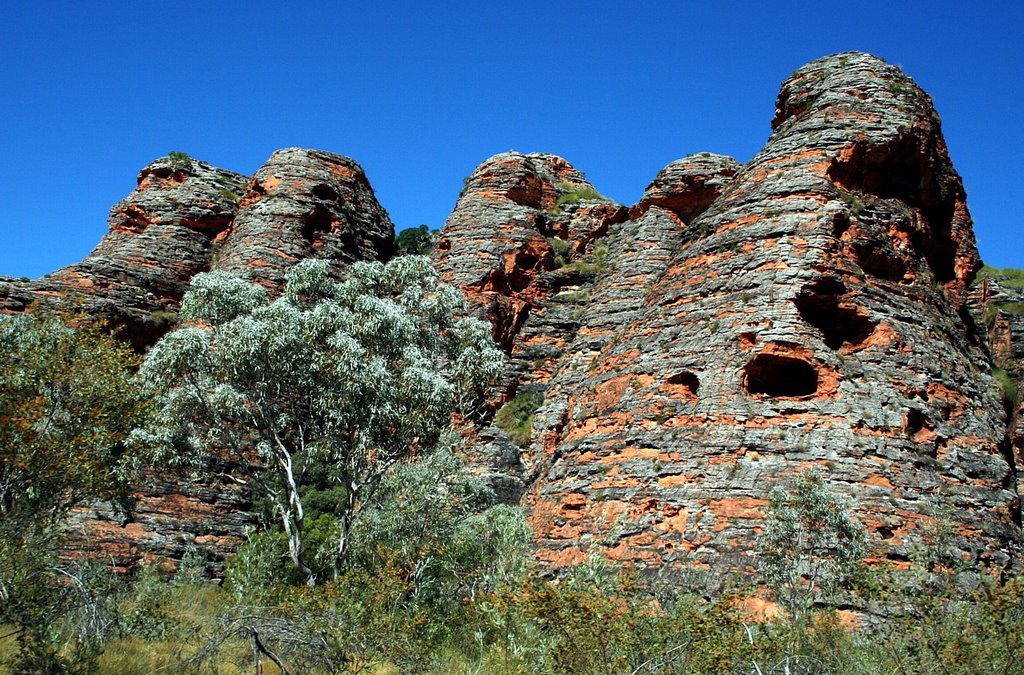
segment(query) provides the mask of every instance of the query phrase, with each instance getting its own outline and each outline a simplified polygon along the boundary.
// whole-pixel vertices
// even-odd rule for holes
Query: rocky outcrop
[[[845,53],[816,61],[796,71],[783,85],[768,145],[741,170],[725,158],[696,156],[668,166],[624,221],[608,228],[601,268],[571,291],[585,293],[560,339],[555,370],[522,368],[535,337],[528,322],[559,297],[547,246],[551,192],[531,155],[499,155],[474,173],[443,233],[439,264],[452,281],[477,296],[513,359],[507,388],[535,387],[547,395],[535,419],[532,446],[522,456],[539,558],[554,569],[578,564],[593,550],[639,566],[746,568],[770,487],[811,468],[822,473],[868,527],[878,556],[903,564],[920,536],[941,518],[957,524],[955,544],[974,565],[1013,565],[1019,543],[1020,514],[1012,465],[1004,443],[1007,420],[981,332],[965,308],[966,291],[980,266],[962,185],[949,160],[937,116],[927,95],[898,69],[863,53]]]
[[[194,476],[148,473],[133,496],[133,503],[127,514],[102,501],[83,507],[74,512],[69,528],[75,553],[101,560],[116,572],[127,572],[140,564],[156,565],[167,571],[174,571],[181,560],[190,554],[203,561],[208,575],[213,578],[223,578],[225,561],[246,541],[246,537],[261,524],[246,490],[238,483],[205,474]],[[244,467],[234,467],[234,473],[244,477]]]
[[[208,269],[212,256],[229,229],[244,188],[245,177],[175,153],[146,166],[138,176],[137,186],[127,197],[112,208],[108,220],[109,230],[94,251],[84,260],[34,281],[0,280],[0,312],[20,312],[33,302],[76,298],[86,312],[106,316],[139,350],[153,343],[166,331],[192,276]]]
[[[997,270],[995,275],[987,274],[979,279],[972,290],[969,299],[975,322],[986,327],[995,373],[1003,389],[1004,402],[1010,419],[1007,436],[1017,471],[1018,486],[1024,481],[1024,401],[1022,397],[1022,383],[1024,379],[1024,289],[1000,279],[1001,273]]]
[[[975,568],[1018,565],[1021,538],[1017,467],[1024,463],[1024,414],[992,374],[994,365],[1019,378],[1024,349],[1023,298],[1007,287],[968,292],[980,266],[962,184],[951,164],[932,102],[902,71],[864,53],[845,53],[814,61],[783,82],[768,144],[746,165],[709,153],[687,156],[664,167],[631,209],[605,199],[571,164],[554,155],[506,153],[487,159],[469,176],[439,239],[434,260],[444,279],[465,291],[476,314],[487,318],[510,360],[487,410],[461,422],[471,461],[506,501],[526,504],[537,538],[537,556],[553,571],[578,564],[595,551],[637,566],[747,571],[771,487],[811,468],[821,473],[870,529],[875,557],[903,565],[922,536],[940,519],[955,523],[954,545]],[[277,289],[290,266],[307,256],[334,260],[339,275],[352,260],[389,258],[394,252],[393,228],[360,167],[347,157],[291,148],[277,152],[250,180],[177,155],[145,168],[137,189],[111,212],[111,231],[88,260],[31,283],[0,278],[0,311],[22,311],[31,301],[80,293],[88,310],[111,314],[141,348],[161,334],[158,319],[172,317],[192,275],[208,269],[235,271]],[[141,559],[178,558],[193,545],[206,555],[213,569],[240,544],[252,507],[231,481],[199,483],[161,475],[141,489],[133,521],[97,506],[78,515],[90,541],[123,568]],[[540,400],[528,441],[491,423],[496,409],[521,397]]]
[[[394,254],[394,227],[383,207],[379,204],[361,167],[350,158],[327,152],[297,148],[276,151],[249,181],[228,235],[212,264],[213,269],[239,273],[272,288],[280,287],[288,269],[302,259],[314,257],[333,261],[338,272],[350,263],[359,260],[386,260]]]
[[[627,218],[626,208],[602,197],[577,169],[561,158],[550,154],[501,153],[485,161],[469,176],[455,208],[442,230],[434,258],[444,280],[462,289],[476,313],[492,322],[495,339],[510,356],[508,369],[497,391],[498,402],[543,390],[579,326],[580,309],[588,298],[587,288],[608,252],[602,241],[611,227]],[[502,498],[512,503],[518,501],[529,479],[518,448],[500,429],[491,426],[469,433],[474,462],[490,480]]]
[[[376,199],[361,167],[349,158],[326,152],[293,148],[279,151],[250,179],[174,152],[152,163],[141,171],[136,189],[110,210],[109,231],[87,259],[32,282],[0,277],[0,312],[21,312],[34,302],[68,302],[89,314],[105,316],[140,351],[151,345],[174,325],[177,310],[193,276],[212,269],[235,272],[275,288],[280,286],[289,267],[307,257],[331,259],[338,274],[352,261],[386,259],[393,254],[394,236],[392,221]],[[206,560],[210,574],[220,575],[223,561],[241,545],[247,528],[258,523],[247,494],[221,470],[218,476],[148,475],[134,496],[135,507],[125,516],[100,503],[76,513],[77,549],[108,561],[115,569],[128,569],[142,560],[172,567],[192,548]]]

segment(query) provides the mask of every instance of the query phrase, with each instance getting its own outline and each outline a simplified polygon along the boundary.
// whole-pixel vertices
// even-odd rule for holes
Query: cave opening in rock
[[[869,318],[859,308],[840,304],[840,296],[846,289],[839,280],[824,278],[807,287],[793,300],[802,318],[820,331],[826,344],[832,349],[838,349],[844,344],[858,345],[864,342],[876,328],[878,322]]]
[[[331,231],[334,221],[334,217],[329,210],[323,206],[318,204],[310,211],[305,214],[301,217],[302,226],[301,231],[303,237],[312,244],[318,240],[320,234]]]
[[[672,375],[665,380],[668,385],[679,386],[683,387],[691,395],[696,395],[700,386],[699,378],[693,373],[688,371],[683,371]]]
[[[915,241],[915,247],[928,263],[939,282],[944,283],[955,278],[955,244],[951,239],[952,224],[958,195],[947,175],[933,163],[934,137],[921,138],[913,134],[905,134],[889,144],[857,144],[846,158],[833,160],[828,170],[828,176],[836,185],[849,192],[862,193],[882,198],[893,198],[919,210],[927,224],[930,236],[924,241]]]
[[[777,354],[759,354],[745,366],[745,383],[747,391],[752,394],[761,394],[773,397],[795,397],[811,395],[817,392],[819,381],[817,370],[809,363],[801,359]]]
[[[312,194],[316,197],[325,201],[336,202],[340,200],[340,194],[330,186],[325,184],[317,184],[312,189]]]

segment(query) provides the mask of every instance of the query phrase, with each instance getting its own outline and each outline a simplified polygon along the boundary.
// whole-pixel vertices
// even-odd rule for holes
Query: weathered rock
[[[866,54],[848,53],[822,59],[796,71],[782,86],[772,138],[680,239],[671,264],[648,290],[635,318],[602,341],[579,349],[553,378],[549,390],[559,395],[538,413],[533,451],[541,472],[529,498],[541,559],[554,568],[578,564],[593,549],[637,565],[746,568],[769,488],[805,470],[818,469],[848,500],[856,517],[867,524],[881,556],[904,561],[923,528],[945,513],[959,526],[955,543],[974,564],[1011,565],[1019,540],[1019,510],[1011,469],[1002,449],[1006,420],[979,333],[964,310],[964,293],[979,265],[961,182],[951,165],[930,99],[898,69]],[[669,218],[649,195],[644,218]],[[604,315],[598,294],[584,316]]]
[[[386,259],[393,253],[393,227],[384,209],[379,205],[360,166],[346,157],[313,150],[288,149],[279,151],[250,179],[176,153],[152,163],[140,172],[137,188],[111,210],[108,233],[87,259],[32,282],[0,277],[0,312],[20,312],[33,302],[44,300],[66,301],[74,295],[85,312],[107,316],[140,351],[151,345],[172,326],[176,311],[193,275],[212,269],[233,271],[278,288],[290,266],[309,256],[330,259],[339,273],[354,260]],[[135,506],[127,520],[102,503],[80,510],[75,517],[78,550],[108,560],[115,569],[128,569],[142,560],[173,567],[191,547],[206,560],[210,573],[219,574],[224,560],[242,543],[246,528],[256,524],[248,494],[222,477],[150,475],[135,494]]]
[[[445,225],[437,246],[436,263],[444,280],[464,290],[475,312],[491,321],[496,341],[510,354],[509,366],[499,389],[499,402],[514,395],[543,389],[579,325],[579,309],[588,296],[584,286],[590,283],[606,252],[597,242],[606,235],[610,226],[625,219],[626,209],[601,197],[583,175],[563,159],[552,155],[509,152],[492,157],[479,166],[468,179],[455,208]],[[484,428],[474,444],[473,460],[503,497],[517,502],[528,479],[515,446],[499,428]]]
[[[207,574],[215,578],[222,578],[226,561],[245,541],[247,535],[261,524],[247,490],[237,483],[218,477],[149,473],[133,496],[134,505],[126,515],[106,503],[95,503],[79,509],[74,513],[69,529],[75,554],[101,559],[115,571],[124,572],[134,569],[138,564],[157,565],[172,572],[187,554],[192,553],[204,561]],[[234,467],[233,473],[245,477],[244,467]]]
[[[1007,440],[1015,462],[1018,487],[1024,482],[1024,398],[1022,388],[1024,381],[1024,288],[1016,288],[985,275],[976,282],[969,296],[969,303],[975,322],[986,327],[995,373],[1003,388],[1003,394],[1009,417]]]
[[[336,262],[335,270],[339,272],[349,263],[359,260],[386,260],[394,254],[394,227],[385,210],[380,206],[361,167],[349,158],[327,152],[297,148],[276,151],[249,181],[229,235],[212,264],[213,269],[239,273],[273,288],[281,286],[288,268],[306,258],[321,258]]]
[[[652,206],[658,206],[676,216],[682,221],[688,223],[705,211],[720,194],[723,188],[742,167],[734,158],[710,153],[700,153],[672,162],[662,170],[648,186],[640,200],[630,211],[630,217],[636,220]]]
[[[245,183],[245,177],[196,160],[178,156],[159,159],[141,170],[135,190],[111,209],[108,221],[109,231],[85,260],[33,281],[0,281],[0,311],[21,312],[32,302],[77,297],[87,313],[106,315],[137,348],[141,349],[153,343],[164,332],[185,291],[192,276],[207,269],[216,246],[229,228]]]

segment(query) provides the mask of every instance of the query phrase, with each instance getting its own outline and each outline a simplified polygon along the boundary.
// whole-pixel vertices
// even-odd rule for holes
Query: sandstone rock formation
[[[271,287],[280,287],[288,269],[300,260],[312,257],[336,261],[338,270],[357,260],[386,260],[394,254],[394,227],[385,211],[377,201],[362,168],[350,158],[327,152],[295,148],[276,151],[249,181],[229,234],[212,264],[213,269],[236,272]]]
[[[769,488],[809,469],[820,471],[870,529],[876,557],[904,565],[922,534],[941,519],[956,524],[955,546],[974,567],[1020,564],[1019,468],[1024,462],[1024,411],[1006,405],[992,366],[1020,378],[1024,347],[1023,298],[1014,288],[969,289],[980,265],[962,183],[951,164],[931,99],[897,68],[869,55],[850,52],[820,59],[796,71],[782,85],[767,146],[744,166],[727,157],[702,152],[668,164],[631,208],[608,201],[567,161],[549,154],[503,153],[487,160],[471,174],[440,236],[434,260],[444,279],[465,291],[475,312],[491,321],[495,338],[511,358],[486,413],[463,422],[470,459],[506,501],[526,505],[537,536],[537,556],[554,571],[578,564],[595,551],[641,567],[747,570]],[[109,314],[142,349],[160,336],[194,274],[209,269],[236,271],[276,289],[293,263],[310,256],[336,260],[339,275],[355,259],[385,259],[394,254],[393,228],[358,164],[336,154],[292,148],[277,152],[250,180],[177,155],[144,168],[137,189],[111,212],[111,231],[87,260],[31,283],[0,278],[0,311],[21,311],[32,301],[80,292],[89,310]],[[254,516],[245,495],[231,486],[160,476],[143,486],[133,522],[100,508],[80,515],[90,542],[126,568],[141,558],[177,558],[194,545],[215,565],[234,550]],[[528,443],[491,424],[493,410],[521,396],[541,398]]]
[[[327,152],[292,148],[278,151],[250,179],[174,152],[142,169],[135,190],[111,209],[108,232],[87,259],[31,282],[0,277],[0,312],[22,312],[33,302],[73,300],[87,313],[104,316],[140,351],[155,343],[174,323],[177,310],[194,274],[211,270],[232,271],[277,288],[290,267],[308,256],[334,260],[337,273],[354,260],[389,259],[394,249],[394,227],[376,199],[362,168],[349,158]],[[243,541],[246,528],[258,523],[247,494],[229,480],[148,474],[135,496],[136,506],[127,518],[98,503],[76,514],[79,547],[125,570],[141,560],[162,562],[172,566],[192,547],[206,560],[211,573],[218,574],[222,563]]]
[[[523,154],[513,152],[496,155],[479,166],[467,180],[455,208],[444,227],[437,246],[436,263],[445,281],[462,288],[476,312],[493,323],[495,340],[511,355],[508,371],[498,390],[501,398],[530,393],[550,378],[578,327],[579,309],[588,297],[584,288],[593,278],[596,270],[594,260],[606,256],[606,249],[594,247],[613,225],[626,219],[626,208],[601,197],[583,175],[562,158],[544,154]],[[517,502],[530,479],[517,447],[498,428],[484,428],[472,444],[476,460],[505,501]]]
[[[534,423],[534,443],[521,459],[541,559],[554,568],[578,564],[593,550],[639,565],[746,568],[769,488],[807,469],[817,469],[848,499],[857,517],[868,525],[880,555],[902,564],[922,531],[946,517],[957,523],[956,545],[973,564],[1009,565],[1018,554],[1020,513],[1014,473],[1004,440],[1007,422],[980,329],[965,308],[966,291],[980,266],[962,185],[948,158],[937,116],[927,95],[897,68],[862,53],[846,53],[818,60],[796,71],[782,86],[769,144],[741,170],[724,157],[689,158],[665,168],[630,214],[631,220],[610,226],[604,263],[573,292],[587,291],[559,339],[557,369],[529,371],[513,358],[507,389],[536,387],[547,395]],[[548,231],[546,184],[529,165],[537,156],[505,155],[490,160],[475,172],[445,228],[438,264],[451,280],[481,299],[512,357],[534,344],[528,321],[559,295],[540,291],[556,278],[542,239]]]
[[[993,363],[996,367],[996,374],[1003,388],[1004,400],[1010,419],[1008,427],[1008,442],[1011,446],[1017,472],[1018,486],[1024,479],[1024,403],[1021,384],[1024,380],[1024,288],[1017,287],[986,275],[977,282],[969,299],[976,323],[986,326]]]
[[[0,312],[22,312],[30,303],[73,296],[79,298],[85,311],[106,316],[140,349],[152,344],[166,329],[193,275],[207,270],[214,251],[229,229],[244,188],[245,178],[240,175],[177,154],[154,161],[139,173],[136,189],[112,208],[108,220],[109,230],[94,251],[82,261],[34,281],[0,280]]]

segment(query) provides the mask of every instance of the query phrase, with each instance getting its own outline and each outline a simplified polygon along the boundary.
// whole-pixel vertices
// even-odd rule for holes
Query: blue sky
[[[813,58],[848,49],[870,51],[902,67],[935,98],[955,165],[965,180],[983,259],[993,265],[1024,267],[1024,236],[1018,223],[1024,151],[1024,75],[1020,51],[1024,14],[1021,3],[885,2],[834,3],[595,2],[289,2],[9,2],[0,21],[0,126],[1,274],[35,277],[83,258],[102,237],[109,208],[131,190],[140,167],[173,149],[242,173],[251,174],[277,147],[306,146],[347,154],[363,164],[379,197],[399,229],[424,223],[438,228],[452,208],[464,178],[486,157],[509,149],[558,153],[586,173],[599,190],[619,201],[632,204],[661,166],[692,151],[724,152],[746,162],[766,141],[779,83],[793,70]]]

